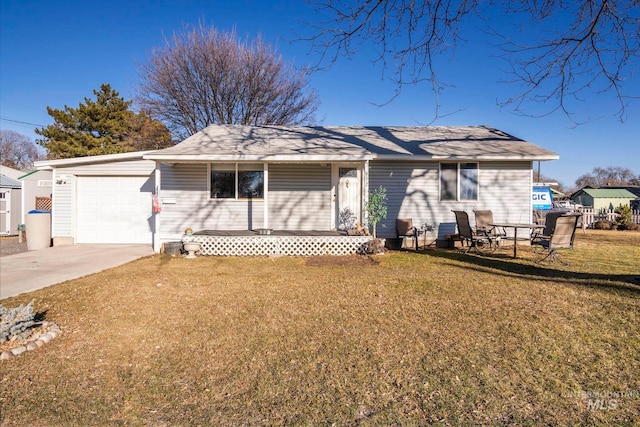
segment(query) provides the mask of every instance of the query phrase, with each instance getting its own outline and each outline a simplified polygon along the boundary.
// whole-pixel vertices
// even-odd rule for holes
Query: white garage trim
[[[76,243],[140,244],[152,244],[152,234],[154,218],[152,212],[152,195],[154,188],[153,174],[149,176],[78,176],[76,191],[77,197],[76,210]]]

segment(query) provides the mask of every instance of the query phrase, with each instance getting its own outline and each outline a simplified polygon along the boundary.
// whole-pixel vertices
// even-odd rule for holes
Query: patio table
[[[492,223],[488,225],[493,227],[510,228],[514,228],[514,248],[513,257],[517,259],[517,249],[518,233],[518,229],[527,229],[531,230],[545,227],[544,225],[529,223]],[[528,239],[520,239],[523,240],[529,240]]]

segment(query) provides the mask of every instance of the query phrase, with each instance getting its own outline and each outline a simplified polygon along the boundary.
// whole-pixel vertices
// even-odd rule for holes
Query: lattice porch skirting
[[[372,240],[372,236],[223,236],[192,235],[183,237],[183,242],[200,242],[201,250],[195,254],[202,255],[229,256],[272,256],[276,255],[297,256],[340,255],[346,255],[360,253],[364,253],[364,246],[367,241]]]

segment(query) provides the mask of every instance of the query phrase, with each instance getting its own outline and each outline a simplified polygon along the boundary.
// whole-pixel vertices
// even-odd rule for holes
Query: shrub
[[[598,220],[593,223],[593,229],[600,230],[610,230],[612,225],[610,221],[604,220]]]
[[[615,221],[618,226],[618,228],[623,230],[626,229],[627,225],[632,224],[632,211],[629,205],[624,205],[620,204],[614,211],[618,216]]]
[[[22,305],[12,309],[8,309],[0,305],[0,342],[9,341],[15,337],[23,339],[27,338],[27,332],[34,324],[35,313],[33,311],[33,301],[26,306]]]
[[[387,214],[387,196],[386,189],[382,186],[381,186],[370,193],[368,200],[365,206],[368,216],[368,221],[372,229],[372,234],[375,239],[377,237],[376,230],[377,223],[386,218]]]
[[[383,239],[374,238],[374,239],[368,241],[364,243],[363,248],[365,254],[379,254],[385,252],[385,244]]]
[[[339,212],[339,228],[343,230],[349,230],[355,228],[356,224],[356,217],[352,210],[348,208],[345,208]]]
[[[634,231],[640,229],[640,227],[639,225],[632,222],[625,224],[619,224],[617,228],[619,230],[625,230]]]

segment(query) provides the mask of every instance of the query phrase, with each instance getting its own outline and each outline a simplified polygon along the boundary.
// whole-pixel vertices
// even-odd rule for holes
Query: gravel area
[[[28,251],[26,240],[24,238],[22,243],[19,242],[19,238],[16,236],[10,236],[6,237],[0,237],[0,257],[2,257],[17,254]]]

